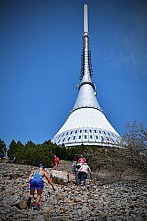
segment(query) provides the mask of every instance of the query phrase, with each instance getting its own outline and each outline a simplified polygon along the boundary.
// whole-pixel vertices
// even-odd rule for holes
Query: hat
[[[40,165],[37,167],[42,168],[44,169],[45,168],[43,164],[39,164]]]

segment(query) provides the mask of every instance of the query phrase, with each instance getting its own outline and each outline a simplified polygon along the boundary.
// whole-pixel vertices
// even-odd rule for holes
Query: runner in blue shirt
[[[40,208],[39,207],[39,203],[40,201],[43,188],[43,179],[41,178],[46,178],[49,183],[52,187],[54,191],[56,190],[50,178],[48,173],[45,170],[44,166],[41,164],[40,164],[37,170],[33,170],[30,174],[29,176],[30,190],[30,196],[28,200],[28,207],[30,207],[32,198],[34,197],[35,189],[37,189],[37,193],[38,195],[36,199],[36,202],[33,208],[36,209]]]

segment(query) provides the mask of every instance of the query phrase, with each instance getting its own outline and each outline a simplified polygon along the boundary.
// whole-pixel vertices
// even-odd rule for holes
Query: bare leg
[[[34,196],[34,194],[35,190],[30,190],[30,197],[33,198]]]
[[[37,189],[37,193],[38,195],[36,201],[37,205],[39,203],[41,199],[42,191],[41,189]]]
[[[34,196],[34,194],[35,190],[30,190],[30,195],[28,199],[27,204],[28,208],[32,207],[31,206],[31,203],[32,199]]]

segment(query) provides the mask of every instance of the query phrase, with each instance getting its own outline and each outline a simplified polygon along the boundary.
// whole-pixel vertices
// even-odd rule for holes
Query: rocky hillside
[[[147,220],[147,184],[145,180],[131,179],[124,179],[124,181],[118,182],[111,184],[102,184],[99,180],[95,179],[90,183],[88,179],[86,187],[80,186],[75,186],[74,182],[74,178],[71,174],[71,163],[69,162],[61,161],[58,167],[54,168],[57,170],[67,171],[70,175],[71,179],[69,183],[65,185],[55,185],[57,190],[54,192],[49,184],[45,183],[44,191],[42,196],[42,200],[40,204],[40,210],[36,211],[32,209],[27,208],[26,204],[29,194],[29,190],[26,182],[30,172],[33,167],[25,165],[18,165],[1,161],[0,164],[0,187],[1,191],[0,198],[0,221],[38,221],[115,221],[125,221],[123,220],[132,221],[143,221]],[[52,169],[47,168],[48,172]],[[94,173],[92,177],[96,177]]]

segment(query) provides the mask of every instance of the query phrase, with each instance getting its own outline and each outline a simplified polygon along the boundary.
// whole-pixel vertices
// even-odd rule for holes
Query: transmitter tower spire
[[[88,32],[88,7],[86,3],[84,6],[84,32]]]
[[[78,85],[78,95],[72,110],[71,111],[69,116],[64,124],[54,137],[52,140],[52,142],[58,145],[73,146],[78,146],[82,144],[87,145],[92,145],[108,147],[123,147],[123,142],[120,136],[108,121],[105,116],[97,100],[96,95],[95,84],[92,79],[93,74],[91,58],[90,41],[88,29],[88,7],[86,3],[84,6],[84,31],[82,37],[82,45],[81,62],[80,81]]]

